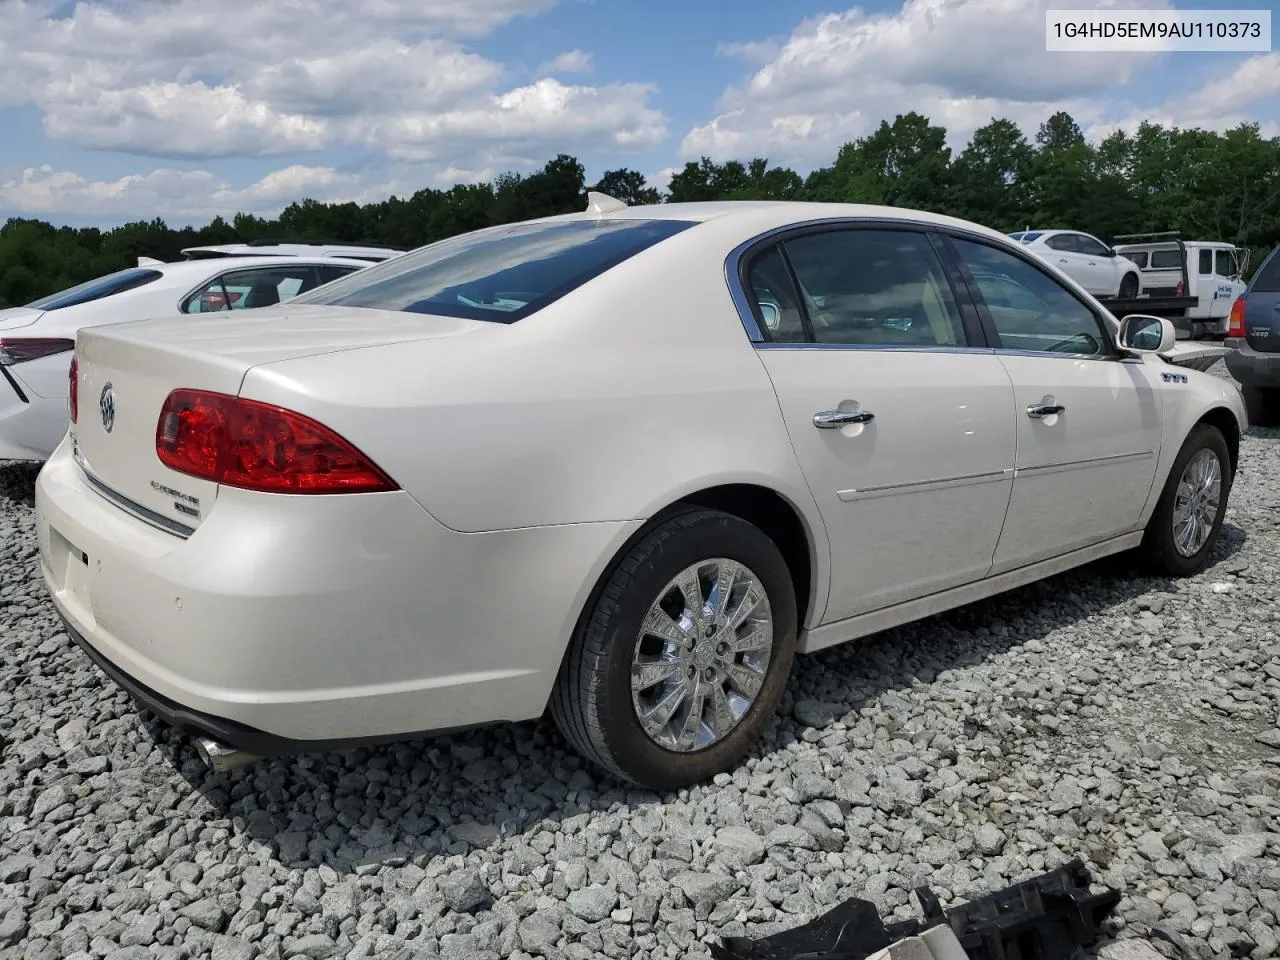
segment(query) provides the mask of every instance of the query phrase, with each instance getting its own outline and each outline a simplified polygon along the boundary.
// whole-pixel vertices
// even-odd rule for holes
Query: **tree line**
[[[1257,124],[1243,124],[1224,133],[1143,123],[1133,134],[1120,131],[1091,143],[1068,113],[1053,114],[1030,140],[1008,119],[992,119],[957,153],[947,146],[946,130],[914,111],[882,122],[875,133],[844,145],[831,164],[804,175],[762,159],[717,163],[705,157],[675,173],[664,194],[648,186],[642,173],[625,168],[607,171],[598,182],[588,185],[581,162],[563,153],[532,174],[506,173],[491,182],[430,189],[365,205],[304,200],[289,205],[275,220],[238,212],[229,221],[219,216],[204,227],[170,228],[160,219],[127,223],[111,229],[58,227],[37,219],[11,218],[0,229],[0,306],[20,305],[71,285],[135,264],[139,256],[175,261],[186,246],[254,240],[361,242],[408,249],[481,227],[582,210],[590,188],[632,204],[737,199],[799,200],[885,204],[950,214],[1007,232],[1027,228],[1071,228],[1091,233],[1108,242],[1122,234],[1176,230],[1186,239],[1221,240],[1252,248],[1254,266],[1280,239],[1280,138],[1263,138]]]

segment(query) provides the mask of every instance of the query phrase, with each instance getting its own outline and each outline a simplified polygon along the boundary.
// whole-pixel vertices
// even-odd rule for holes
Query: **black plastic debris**
[[[1088,892],[1092,879],[1083,862],[1077,859],[1039,876],[944,911],[936,895],[927,886],[914,890],[924,917],[923,921],[909,920],[885,925],[871,902],[853,897],[802,927],[756,940],[743,937],[723,938],[722,944],[709,947],[715,960],[861,960],[921,931],[948,924],[970,960],[1065,960],[1097,938],[1099,928],[1120,901],[1121,893],[1112,889],[1095,895]]]
[[[873,902],[851,897],[827,913],[799,927],[757,940],[744,937],[722,938],[722,945],[710,944],[710,953],[715,960],[861,960],[903,938],[915,935],[920,929],[920,922],[913,919],[885,926]]]

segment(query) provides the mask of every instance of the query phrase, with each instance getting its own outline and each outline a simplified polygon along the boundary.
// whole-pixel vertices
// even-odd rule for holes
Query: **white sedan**
[[[1029,230],[1009,235],[1074,280],[1087,291],[1097,296],[1131,299],[1138,297],[1142,289],[1141,273],[1137,265],[1093,236],[1078,231],[1062,230]]]
[[[161,717],[195,736],[204,761],[219,771],[256,756],[313,751],[553,713],[570,744],[609,773],[660,789],[702,780],[742,758],[779,702],[795,652],[821,650],[1136,547],[1162,571],[1185,576],[1206,566],[1220,531],[1246,420],[1239,392],[1225,381],[1172,363],[1184,352],[1167,320],[1132,316],[1118,326],[1096,301],[1003,235],[963,221],[893,208],[750,202],[626,207],[595,195],[588,212],[493,228],[445,240],[309,292],[276,309],[204,319],[131,323],[81,332],[72,379],[72,430],[39,475],[36,500],[42,573],[70,633],[108,674]]]
[[[284,255],[228,256],[163,264],[152,260],[47,296],[21,307],[0,310],[0,446],[0,460],[44,460],[66,434],[68,370],[78,329],[136,319],[274,305],[289,297],[370,265],[368,260],[324,256],[300,257]]]

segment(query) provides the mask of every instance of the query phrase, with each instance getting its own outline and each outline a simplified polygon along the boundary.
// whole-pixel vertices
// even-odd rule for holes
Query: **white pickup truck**
[[[1216,241],[1183,241],[1174,233],[1128,235],[1115,239],[1139,241],[1114,246],[1116,254],[1133,262],[1141,272],[1143,296],[1129,299],[1102,298],[1102,302],[1117,318],[1131,312],[1168,317],[1174,324],[1180,337],[1192,339],[1225,339],[1232,303],[1247,289],[1242,277],[1248,265],[1249,251],[1229,243]]]

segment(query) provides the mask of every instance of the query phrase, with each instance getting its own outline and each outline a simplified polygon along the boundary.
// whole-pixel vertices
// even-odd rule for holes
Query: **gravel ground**
[[[583,767],[547,722],[355,753],[264,763],[227,777],[207,775],[189,744],[141,714],[62,634],[37,574],[30,467],[0,467],[0,958],[252,957],[683,957],[703,954],[699,942],[720,933],[760,935],[796,925],[849,896],[869,896],[887,913],[916,915],[908,890],[928,882],[947,903],[978,895],[1082,855],[1101,880],[1126,891],[1115,932],[1202,957],[1275,957],[1280,929],[1280,648],[1278,641],[1280,432],[1256,430],[1243,443],[1241,472],[1215,562],[1203,575],[1183,582],[1141,577],[1118,559],[800,662],[779,719],[751,760],[713,784],[665,796],[617,788]]]

